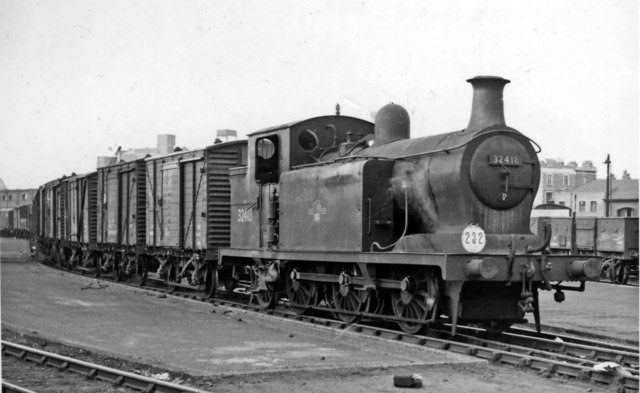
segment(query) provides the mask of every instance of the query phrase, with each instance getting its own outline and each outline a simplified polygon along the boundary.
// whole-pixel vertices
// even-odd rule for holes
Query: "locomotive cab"
[[[363,139],[373,134],[373,124],[360,119],[337,114],[333,116],[324,116],[264,129],[249,135],[248,148],[248,162],[246,167],[234,168],[231,172],[232,240],[231,248],[243,249],[280,249],[280,208],[282,177],[291,171],[322,162],[335,155],[355,138]]]

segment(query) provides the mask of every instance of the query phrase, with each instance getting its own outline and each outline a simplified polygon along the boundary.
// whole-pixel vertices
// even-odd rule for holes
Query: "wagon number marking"
[[[238,222],[252,222],[253,220],[253,208],[239,208],[238,211]]]

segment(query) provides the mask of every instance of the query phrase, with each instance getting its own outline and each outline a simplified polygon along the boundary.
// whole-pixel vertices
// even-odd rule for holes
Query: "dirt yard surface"
[[[150,366],[72,346],[62,345],[33,334],[19,333],[10,329],[2,328],[3,339],[44,350],[151,377],[167,374],[169,381],[213,392],[267,393],[288,392],[330,393],[343,392],[363,393],[376,392],[430,392],[457,393],[461,392],[492,393],[524,391],[534,393],[562,392],[567,393],[594,392],[614,392],[613,388],[596,386],[588,383],[569,380],[556,376],[545,376],[530,370],[518,370],[511,367],[484,363],[462,364],[442,364],[426,366],[359,368],[355,365],[349,368],[329,370],[281,371],[270,373],[215,377],[195,376]],[[34,365],[2,356],[3,378],[40,393],[66,392],[109,393],[127,391],[102,382],[96,383],[79,376]],[[423,380],[422,388],[399,388],[393,386],[393,376],[419,374]]]
[[[540,291],[541,315],[542,324],[581,331],[589,331],[595,334],[616,339],[638,342],[639,334],[639,291],[637,286],[622,286],[608,283],[588,282],[585,292],[578,292],[564,291],[566,298],[564,302],[558,303],[553,300],[553,292]],[[534,318],[528,317],[532,323]]]
[[[603,392],[616,390],[590,384],[484,362],[446,352],[411,348],[401,343],[385,343],[370,339],[359,339],[344,333],[304,328],[294,321],[274,322],[269,318],[251,316],[182,299],[161,299],[128,289],[117,289],[115,284],[103,289],[85,289],[96,280],[47,269],[30,260],[25,242],[2,239],[0,261],[2,283],[2,339],[152,377],[167,375],[169,381],[186,384],[214,392],[381,392],[417,391],[440,392],[511,392],[520,390],[530,392]],[[23,363],[3,357],[3,377],[40,392],[65,392],[124,391],[119,388],[96,388],[81,377],[71,376],[69,381],[65,373],[44,369],[29,371],[29,376],[18,367]],[[417,389],[403,389],[392,386],[394,375],[422,375],[424,387]],[[569,320],[591,321],[592,304],[582,304],[578,298],[570,306],[578,316],[567,313]],[[562,325],[563,312],[543,318],[543,323]],[[589,315],[581,320],[577,309],[588,308]],[[62,377],[63,381],[56,385],[51,372]],[[621,320],[625,323],[634,321],[632,316]],[[628,325],[622,331],[632,331]],[[635,323],[637,330],[637,305]]]

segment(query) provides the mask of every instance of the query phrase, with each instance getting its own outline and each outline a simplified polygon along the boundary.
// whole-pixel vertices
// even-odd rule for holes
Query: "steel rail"
[[[550,356],[564,355],[590,362],[614,362],[628,369],[633,374],[638,374],[638,367],[640,363],[638,346],[616,344],[559,334],[545,333],[538,333],[532,330],[520,328],[510,328],[498,335],[490,336],[481,329],[467,326],[460,326],[457,336],[464,337],[468,340],[480,340],[487,339],[491,342],[520,346],[535,350],[542,351]],[[435,328],[429,331],[429,335],[438,334],[440,338],[451,336],[448,330]]]
[[[522,341],[529,347],[554,353],[569,355],[575,357],[589,359],[599,362],[611,361],[626,367],[638,367],[640,362],[640,358],[637,347],[610,345],[606,343],[591,341],[586,340],[563,335],[557,335],[557,338],[543,337],[537,337],[514,330],[503,333],[500,338],[500,341],[522,345]]]
[[[37,392],[22,387],[14,384],[4,380],[2,382],[2,393],[35,393]]]
[[[42,366],[47,366],[74,373],[85,376],[92,379],[100,380],[111,383],[117,386],[123,386],[138,391],[150,393],[208,393],[207,391],[180,385],[143,376],[87,362],[56,354],[43,351],[2,340],[1,342],[2,350],[2,354],[12,356],[22,360],[32,362]]]
[[[543,338],[554,340],[558,338],[567,343],[586,345],[592,345],[597,342],[598,347],[605,349],[610,349],[615,351],[632,352],[638,354],[638,341],[623,340],[627,343],[625,344],[604,342],[602,336],[593,336],[593,338],[583,338],[578,335],[586,333],[582,332],[564,329],[552,326],[541,325],[543,329],[548,329],[548,332],[537,333],[533,328],[521,327],[511,327],[505,331],[512,334],[534,337]],[[560,331],[554,333],[553,329]]]
[[[557,345],[550,345],[545,348],[541,348],[538,341],[527,340],[525,343],[507,343],[501,336],[499,341],[483,339],[466,335],[457,335],[456,337],[460,339],[464,339],[469,343],[487,348],[504,350],[510,352],[524,354],[531,356],[556,360],[569,364],[574,364],[592,367],[601,362],[608,361],[614,361],[610,354],[585,347],[584,352],[567,349],[560,344],[563,349],[559,350]],[[638,376],[638,371],[631,369],[626,371],[631,375]],[[598,357],[598,353],[605,354],[604,358]],[[619,360],[617,363],[624,367]]]

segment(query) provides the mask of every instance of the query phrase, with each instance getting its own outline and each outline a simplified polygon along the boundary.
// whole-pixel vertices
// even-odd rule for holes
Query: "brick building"
[[[539,189],[534,202],[534,207],[542,207],[549,208],[554,206],[570,208],[565,214],[575,212],[577,217],[606,217],[606,179],[596,179],[596,169],[591,161],[585,161],[580,167],[574,161],[566,164],[562,161],[548,159],[541,161],[541,180]],[[639,185],[637,179],[631,179],[629,175],[625,170],[622,179],[617,180],[612,174],[611,183],[609,217],[615,217],[638,216],[638,207]],[[549,211],[540,211],[534,210],[533,216],[547,215]]]
[[[5,189],[0,191],[0,209],[11,209],[19,207],[25,205],[30,205],[37,190],[38,189],[15,189],[13,190]]]
[[[569,207],[575,211],[577,217],[603,217],[607,216],[606,207],[606,179],[600,179],[588,183],[575,189],[570,193],[573,199],[572,203]],[[638,179],[630,179],[627,175],[620,179],[611,179],[609,206],[609,217],[638,217],[639,193],[639,184]]]
[[[595,180],[597,170],[591,161],[586,161],[580,166],[575,162],[570,162],[566,164],[562,161],[548,159],[540,162],[541,166],[541,175],[540,184],[537,195],[534,201],[534,207],[543,204],[553,204],[570,207],[571,203],[571,191],[576,188],[584,185]]]
[[[19,207],[31,204],[37,189],[7,189],[3,181],[0,178],[0,229],[14,226],[16,222],[19,222],[23,219],[27,221],[28,217],[17,217],[15,212]],[[10,224],[10,221],[16,221],[13,223]]]

